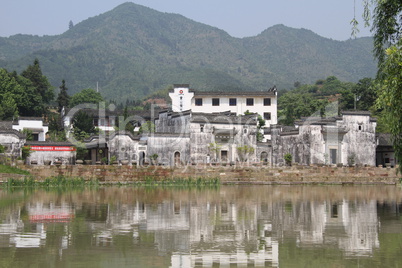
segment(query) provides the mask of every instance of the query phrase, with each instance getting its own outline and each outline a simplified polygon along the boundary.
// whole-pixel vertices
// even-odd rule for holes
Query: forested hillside
[[[302,29],[294,29],[279,25],[269,28],[257,36],[245,38],[234,38],[222,30],[190,20],[180,15],[163,13],[132,3],[125,3],[110,11],[77,24],[61,35],[40,37],[36,36],[18,35],[0,39],[0,66],[10,71],[21,71],[36,58],[40,61],[43,72],[53,86],[58,87],[64,78],[68,84],[70,95],[86,88],[95,88],[98,83],[100,91],[105,98],[123,102],[128,99],[140,99],[154,92],[175,83],[188,83],[194,88],[201,90],[265,90],[275,85],[280,89],[293,87],[295,82],[306,84],[331,76],[335,76],[342,81],[356,82],[363,77],[373,77],[376,72],[376,65],[372,56],[372,38],[363,38],[341,42],[321,37],[308,30]]]

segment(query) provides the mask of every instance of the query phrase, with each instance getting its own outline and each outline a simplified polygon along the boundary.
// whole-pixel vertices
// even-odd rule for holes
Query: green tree
[[[104,100],[104,99],[100,93],[92,89],[83,89],[82,91],[73,95],[70,100],[69,106],[72,107],[73,107],[80,104],[87,103],[91,103],[98,104],[105,101]]]
[[[281,124],[289,125],[293,125],[294,121],[302,117],[307,117],[319,112],[320,115],[323,116],[323,112],[328,101],[325,99],[319,99],[315,97],[310,93],[293,91],[290,91],[283,95],[279,98],[278,103],[280,103],[279,111],[280,119]]]
[[[17,105],[13,97],[12,93],[8,92],[5,93],[0,95],[0,120],[11,120],[17,117],[18,116],[18,112]]]
[[[153,123],[150,121],[146,121],[146,122],[142,124],[139,130],[139,134],[143,134],[154,133],[155,131],[155,127],[154,123]]]
[[[93,118],[84,111],[80,109],[74,116],[72,121],[73,125],[74,135],[77,140],[82,140],[85,138],[89,137],[90,134],[94,133],[95,129],[94,125],[93,124]]]
[[[245,162],[249,159],[250,155],[252,155],[254,153],[255,149],[253,147],[246,145],[242,146],[237,147],[237,151],[239,158],[240,161]]]
[[[44,112],[44,106],[42,101],[42,97],[36,93],[31,81],[19,75],[15,72],[10,73],[4,69],[0,69],[0,94],[10,93],[12,96],[17,106],[19,116],[41,116]]]
[[[373,86],[373,79],[369,78],[365,78],[360,80],[359,81],[352,89],[352,91],[356,98],[356,109],[359,110],[370,110],[373,105],[374,105],[377,98],[377,95],[374,87]]]
[[[396,156],[399,162],[399,170],[402,171],[402,42],[401,38],[402,32],[402,21],[401,17],[402,11],[402,1],[398,0],[363,0],[365,9],[364,16],[366,24],[370,22],[371,17],[370,10],[370,3],[375,6],[373,13],[372,28],[374,35],[374,51],[378,61],[378,71],[376,81],[378,96],[377,102],[378,108],[383,109],[383,113],[389,125],[389,128],[393,138],[393,143]]]
[[[396,157],[399,162],[400,169],[402,172],[402,50],[400,46],[392,46],[386,50],[386,57],[382,66],[382,72],[377,81],[378,83],[378,96],[377,103],[379,108],[383,109],[383,114],[389,130],[392,135],[393,139],[392,138]]]
[[[67,92],[68,89],[65,84],[65,80],[63,78],[62,83],[62,84],[60,87],[60,91],[58,95],[57,100],[59,111],[60,112],[62,111],[63,107],[68,107],[69,105],[70,97]]]
[[[47,104],[51,102],[54,98],[54,93],[52,88],[46,77],[42,73],[42,71],[38,59],[35,59],[33,65],[29,65],[26,70],[25,70],[20,74],[24,77],[31,81],[34,88],[35,88],[36,92],[39,96],[41,96],[43,102]]]

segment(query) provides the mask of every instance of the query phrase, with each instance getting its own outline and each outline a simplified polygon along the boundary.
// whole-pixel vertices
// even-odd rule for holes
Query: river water
[[[398,186],[221,186],[214,188],[103,187],[71,190],[59,189],[0,189],[0,267],[174,267],[391,267],[402,267],[402,188]]]

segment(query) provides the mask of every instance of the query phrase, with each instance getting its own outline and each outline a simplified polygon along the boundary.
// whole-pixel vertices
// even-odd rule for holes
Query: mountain
[[[125,3],[108,12],[88,19],[76,25],[61,35],[53,36],[45,36],[17,35],[6,38],[0,37],[0,67],[20,71],[38,57],[44,74],[48,77],[53,86],[58,87],[65,78],[70,95],[85,88],[95,88],[98,82],[103,97],[120,101],[127,99],[138,99],[175,83],[189,83],[193,88],[201,90],[265,90],[275,85],[279,88],[291,88],[296,81],[303,83],[311,83],[329,76],[337,76],[340,80],[355,82],[364,77],[374,77],[377,68],[372,55],[372,39],[368,38],[340,41],[324,38],[306,29],[295,29],[280,25],[272,26],[257,36],[244,38],[236,38],[217,28],[196,22],[179,15],[159,12],[133,3]]]

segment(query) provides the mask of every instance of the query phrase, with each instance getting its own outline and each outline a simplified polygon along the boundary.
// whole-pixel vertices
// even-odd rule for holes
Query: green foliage
[[[95,128],[93,124],[93,119],[89,114],[82,110],[79,110],[74,116],[72,121],[73,125],[73,129],[74,135],[77,140],[82,140],[86,138],[95,131]]]
[[[17,107],[18,115],[23,116],[42,116],[45,110],[43,101],[41,96],[36,92],[34,87],[31,81],[19,75],[15,72],[11,73],[4,69],[0,69],[0,93],[1,99],[0,99],[4,106],[2,110],[3,110],[3,116],[8,117],[12,114],[14,109],[14,105],[12,101],[10,101],[10,97],[12,98]]]
[[[31,155],[31,147],[29,146],[23,146],[21,150],[22,152],[22,159],[25,160]]]
[[[356,98],[356,109],[359,110],[370,110],[374,105],[376,101],[377,97],[376,91],[374,86],[373,83],[374,83],[373,79],[369,78],[365,78],[360,80],[359,81],[352,89],[352,92],[355,94]]]
[[[292,154],[288,153],[287,152],[284,156],[284,158],[286,165],[290,166],[292,162]]]
[[[70,107],[74,107],[80,104],[87,103],[100,104],[98,103],[104,102],[104,99],[100,93],[95,91],[95,90],[88,88],[89,89],[84,89],[80,92],[73,95],[70,100],[69,105]]]
[[[88,152],[88,150],[83,143],[79,143],[76,148],[76,158],[79,160],[85,160],[87,158],[89,150]]]
[[[0,164],[0,173],[12,174],[29,175],[30,175],[30,172],[24,170],[18,169],[18,168],[7,165]]]
[[[0,120],[13,120],[13,119],[18,117],[18,110],[16,102],[15,102],[13,94],[9,92],[0,95]]]
[[[41,97],[43,102],[46,103],[50,103],[50,101],[52,101],[54,97],[54,93],[49,82],[48,83],[47,77],[42,74],[42,71],[38,59],[35,59],[33,65],[29,65],[26,70],[25,70],[20,74],[24,77],[31,81],[36,93],[37,94]]]
[[[393,144],[395,151],[395,155],[399,163],[399,170],[402,171],[402,78],[402,22],[401,18],[402,6],[402,2],[397,0],[391,0],[385,1],[379,0],[368,1],[364,1],[365,12],[362,14],[367,25],[371,21],[370,3],[374,4],[373,15],[373,22],[372,31],[374,34],[374,51],[378,61],[378,71],[376,81],[378,89],[378,98],[377,100],[378,108],[383,109],[383,114],[388,124],[389,130],[393,138]]]
[[[387,49],[386,53],[387,57],[383,63],[382,72],[378,79],[380,81],[378,85],[379,85],[378,93],[379,97],[377,101],[378,106],[383,110],[384,117],[388,124],[389,130],[392,135],[393,144],[395,151],[395,156],[398,160],[400,165],[400,169],[402,172],[402,94],[402,47],[401,49],[402,41],[400,41],[400,46],[393,46]]]
[[[62,84],[60,87],[60,91],[58,95],[57,100],[59,111],[60,113],[62,109],[64,106],[65,108],[69,107],[70,97],[67,92],[68,89],[65,84],[65,80],[62,80]]]
[[[253,154],[255,150],[254,147],[246,145],[242,146],[240,146],[236,148],[240,161],[245,162],[247,161],[251,154]]]
[[[117,158],[114,154],[113,156],[111,156],[110,160],[110,164],[112,164],[116,162],[117,162]]]
[[[295,120],[302,117],[317,116],[337,116],[341,110],[350,110],[354,109],[355,101],[355,95],[359,95],[358,107],[364,108],[369,107],[373,100],[372,88],[368,86],[371,80],[368,78],[360,80],[357,85],[349,82],[341,82],[338,78],[331,76],[324,80],[317,80],[314,85],[301,85],[297,88],[286,92],[281,95],[278,100],[278,107],[279,123],[286,125],[293,125]],[[330,110],[328,105],[333,101],[338,101],[338,110]]]
[[[29,141],[33,141],[33,134],[32,130],[24,128],[22,131],[22,133],[26,136],[26,140]]]
[[[155,131],[155,127],[154,123],[150,122],[152,121],[147,121],[143,124],[142,124],[139,130],[139,134],[145,134],[154,133]]]
[[[4,146],[0,144],[0,153],[4,153],[5,151],[5,147]]]

